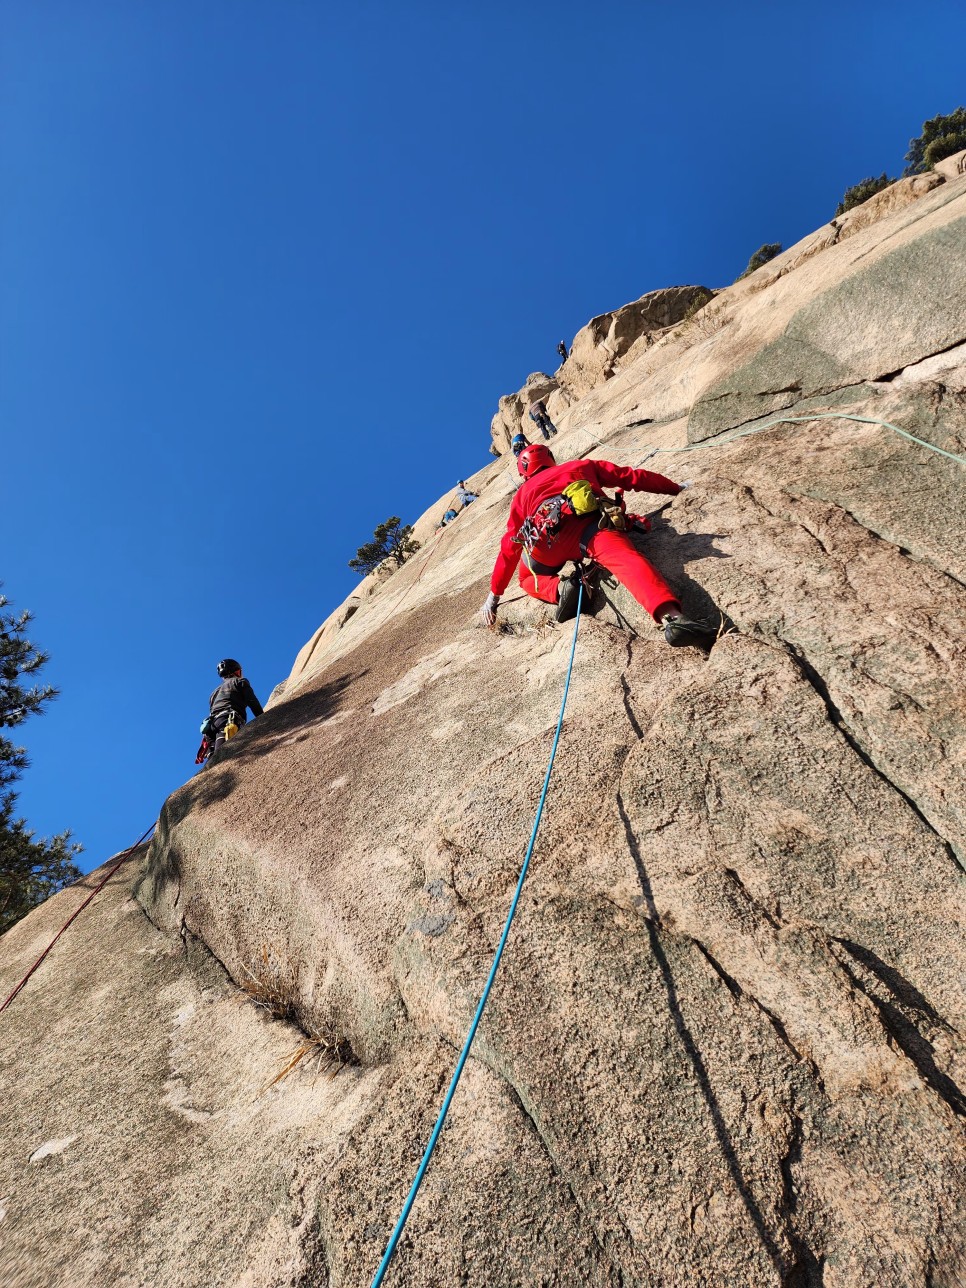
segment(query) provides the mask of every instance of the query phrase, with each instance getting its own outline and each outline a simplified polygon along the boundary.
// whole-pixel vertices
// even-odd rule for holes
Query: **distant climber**
[[[529,416],[542,432],[545,441],[558,432],[550,420],[545,403],[541,400],[536,400],[529,408]]]
[[[529,441],[523,433],[519,433],[513,437],[510,444],[511,450],[516,458],[518,457],[521,451],[529,445]]]
[[[445,512],[442,518],[436,527],[436,531],[438,531],[452,522],[458,517],[459,511],[453,508],[449,508]]]
[[[456,498],[460,503],[463,509],[474,501],[479,495],[467,489],[463,480],[459,480],[457,484],[457,489]]]
[[[557,346],[557,351],[563,361],[566,361],[568,357],[568,352],[566,344],[562,339]]]
[[[218,750],[231,735],[225,731],[232,725],[239,727],[247,723],[246,711],[250,709],[254,717],[262,715],[263,710],[248,680],[243,678],[241,665],[235,659],[227,658],[218,662],[217,669],[221,682],[210,696],[209,705],[210,714],[201,731],[209,744],[209,753]]]
[[[580,581],[580,570],[567,577],[558,576],[565,563],[586,557],[612,573],[655,619],[671,646],[695,645],[708,652],[717,635],[710,626],[686,619],[675,593],[633,544],[623,526],[649,527],[648,520],[624,514],[622,504],[614,503],[604,492],[605,487],[678,495],[683,486],[657,473],[597,460],[575,460],[558,465],[550,449],[540,443],[528,446],[517,458],[518,471],[525,480],[512,499],[507,526],[491,578],[491,590],[480,612],[486,626],[495,624],[497,606],[520,560],[519,582],[528,595],[557,606],[557,621],[565,621],[576,615]]]

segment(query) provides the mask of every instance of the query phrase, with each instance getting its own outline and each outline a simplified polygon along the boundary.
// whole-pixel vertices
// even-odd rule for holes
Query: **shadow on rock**
[[[707,559],[730,559],[731,555],[715,546],[716,541],[724,539],[724,534],[679,532],[662,516],[655,523],[651,533],[636,540],[637,547],[678,592],[686,614],[712,622],[724,615],[701,584],[692,578],[686,570],[688,565]]]
[[[283,702],[267,711],[254,722],[245,726],[231,743],[225,744],[209,761],[204,773],[254,757],[269,755],[281,742],[296,743],[310,738],[313,729],[333,717],[340,710],[343,694],[351,686],[367,674],[367,668],[354,673],[346,673],[329,682]]]
[[[728,559],[731,555],[715,547],[714,542],[723,538],[722,534],[679,533],[662,519],[658,519],[650,534],[630,534],[633,544],[666,580],[679,597],[686,616],[704,621],[715,626],[721,621],[728,630],[733,624],[698,581],[694,580],[685,570],[687,565],[707,558]],[[634,634],[640,633],[621,610],[613,594],[618,584],[612,574],[607,574],[601,581],[588,611],[594,616],[606,603],[614,613],[620,626]]]
[[[219,765],[210,769],[206,767],[184,786],[167,798],[162,808],[143,872],[133,888],[133,895],[156,925],[170,924],[170,917],[162,914],[162,903],[167,904],[173,912],[179,904],[182,878],[180,848],[173,835],[174,830],[194,809],[215,803],[227,797],[237,784],[237,775],[229,766]]]
[[[793,1282],[785,1277],[790,1269],[766,1223],[760,1207],[743,1172],[718,1101],[711,1084],[703,1056],[682,1012],[672,970],[661,941],[660,931],[661,923],[640,848],[622,802],[618,797],[618,807],[642,892],[646,926],[652,954],[660,970],[667,996],[668,1007],[678,1036],[694,1070],[702,1096],[706,1104],[721,1151],[740,1197],[769,1257],[782,1277],[782,1282]]]
[[[355,674],[345,674],[265,712],[255,723],[245,726],[232,741],[219,749],[189,782],[168,797],[163,806],[143,874],[135,886],[134,894],[156,925],[172,925],[180,902],[182,875],[181,851],[177,834],[178,826],[191,814],[223,801],[234,791],[244,777],[246,760],[270,754],[282,742],[301,741],[311,736],[311,730],[338,712],[345,689],[367,672],[362,671]]]
[[[838,957],[853,985],[864,993],[876,1008],[884,1028],[919,1072],[925,1083],[944,1100],[958,1116],[966,1116],[966,1098],[958,1085],[936,1062],[936,1047],[920,1029],[928,1024],[945,1031],[952,1031],[950,1026],[935,1010],[921,993],[897,971],[885,963],[871,951],[847,939],[837,939],[837,943],[868,972],[868,979],[846,959]]]

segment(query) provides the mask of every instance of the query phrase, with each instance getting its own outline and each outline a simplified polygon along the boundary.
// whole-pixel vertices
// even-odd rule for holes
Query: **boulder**
[[[529,438],[537,431],[528,414],[530,406],[536,401],[543,400],[547,406],[552,422],[567,405],[560,395],[560,387],[557,379],[540,372],[530,374],[522,388],[514,394],[502,396],[499,400],[498,410],[491,423],[491,444],[495,454],[508,453],[511,439],[522,432]]]
[[[558,371],[557,378],[572,400],[581,398],[614,375],[625,355],[631,353],[639,342],[646,341],[680,322],[690,311],[713,298],[714,292],[703,286],[678,286],[651,292],[617,310],[596,317],[575,335],[568,359]]]
[[[618,309],[595,317],[575,335],[568,358],[552,378],[540,372],[530,376],[521,391],[500,398],[497,412],[491,424],[491,451],[497,455],[507,452],[511,440],[518,432],[528,433],[534,428],[527,415],[530,403],[542,398],[555,425],[564,418],[570,406],[614,375],[625,357],[647,347],[654,338],[679,322],[698,305],[711,299],[715,292],[700,286],[679,286],[653,291]]]
[[[933,168],[934,172],[946,179],[958,179],[966,175],[966,149],[952,155],[936,163]]]

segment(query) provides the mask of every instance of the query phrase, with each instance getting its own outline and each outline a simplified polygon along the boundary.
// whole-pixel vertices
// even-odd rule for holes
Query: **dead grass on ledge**
[[[259,1091],[260,1096],[288,1076],[302,1064],[315,1062],[315,1077],[324,1070],[333,1078],[343,1069],[360,1063],[345,1032],[334,1016],[321,1026],[307,1015],[300,998],[299,979],[302,962],[288,954],[281,953],[270,944],[262,944],[251,967],[243,967],[248,979],[241,981],[241,986],[255,1005],[269,1012],[273,1018],[283,1020],[300,1028],[305,1038],[289,1056],[283,1058],[282,1067]]]

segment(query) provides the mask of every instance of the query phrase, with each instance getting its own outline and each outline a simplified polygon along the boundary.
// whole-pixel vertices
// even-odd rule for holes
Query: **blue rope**
[[[503,931],[475,1014],[467,1035],[436,1122],[414,1180],[371,1286],[377,1288],[381,1285],[421,1184],[445,1120],[484,1010],[504,950],[531,859],[544,806],[561,731],[570,684],[579,626],[583,587],[581,582],[578,593],[577,614],[561,706],[543,786],[529,843]]]

